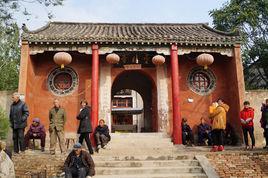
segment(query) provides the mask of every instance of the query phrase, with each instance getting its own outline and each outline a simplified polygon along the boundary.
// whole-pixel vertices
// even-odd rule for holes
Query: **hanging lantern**
[[[156,66],[161,65],[164,63],[165,63],[165,58],[161,55],[157,55],[152,58],[152,63],[156,65]]]
[[[55,63],[61,66],[61,69],[65,68],[64,67],[64,65],[67,65],[71,63],[72,59],[72,57],[69,53],[65,52],[59,52],[55,54],[53,58]]]
[[[202,53],[204,54],[201,54],[198,56],[196,61],[198,65],[203,66],[204,66],[204,69],[207,69],[209,65],[211,65],[214,61],[214,59],[212,55],[206,53]]]
[[[111,64],[115,64],[119,62],[120,60],[120,59],[119,55],[115,54],[116,53],[112,53],[106,56],[106,61]]]

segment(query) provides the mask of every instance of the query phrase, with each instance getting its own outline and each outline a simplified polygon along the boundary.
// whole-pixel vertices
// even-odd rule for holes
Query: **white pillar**
[[[106,62],[102,62],[100,65],[100,69],[99,93],[99,119],[104,119],[110,130],[111,131],[111,90],[112,85],[111,76],[111,65]]]
[[[168,92],[167,69],[166,64],[162,64],[164,65],[156,66],[157,80],[157,97],[158,115],[158,123],[159,131],[162,132],[166,132],[167,134],[168,130],[166,130],[170,127],[169,124],[169,113],[168,98]]]

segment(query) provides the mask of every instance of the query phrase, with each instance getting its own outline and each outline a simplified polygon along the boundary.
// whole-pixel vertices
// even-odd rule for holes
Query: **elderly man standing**
[[[50,152],[53,156],[55,154],[55,150],[57,139],[58,137],[61,153],[66,153],[65,143],[64,132],[64,128],[66,121],[66,115],[65,110],[61,107],[58,99],[55,99],[54,102],[54,107],[50,109],[49,114],[49,119],[50,123],[49,127],[50,139]]]
[[[14,150],[15,153],[19,153],[19,151],[23,152],[25,151],[24,136],[24,132],[25,128],[27,125],[27,119],[29,115],[29,111],[27,106],[26,103],[20,100],[20,94],[16,92],[14,94],[13,92],[12,99],[13,103],[11,104],[10,111],[9,120],[10,118],[10,125],[13,130],[13,134]]]

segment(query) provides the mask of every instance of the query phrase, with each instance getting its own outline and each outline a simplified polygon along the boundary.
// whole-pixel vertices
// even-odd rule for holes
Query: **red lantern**
[[[120,61],[120,57],[116,54],[114,53],[112,53],[106,56],[106,61],[111,64],[115,64],[119,62]]]
[[[152,58],[152,63],[158,66],[158,65],[162,65],[165,61],[165,58],[161,55],[157,55]]]
[[[71,63],[72,59],[71,55],[69,53],[65,52],[59,52],[55,54],[53,58],[55,63],[61,66],[61,69],[64,68],[64,65],[67,65]]]
[[[212,55],[206,53],[202,53],[204,54],[201,54],[198,56],[196,61],[198,65],[204,66],[204,69],[207,69],[209,65],[211,65],[214,61],[214,59]]]

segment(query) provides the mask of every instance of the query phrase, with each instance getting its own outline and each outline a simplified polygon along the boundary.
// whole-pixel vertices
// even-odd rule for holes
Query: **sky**
[[[96,22],[119,23],[191,23],[208,23],[212,27],[212,19],[209,15],[209,11],[220,7],[229,0],[65,0],[64,4],[65,5],[51,8],[54,15],[53,21],[80,22]],[[32,15],[29,19],[20,14],[16,14],[16,18],[20,27],[24,22],[31,31],[42,27],[49,21],[47,17],[47,11],[39,5],[31,4],[23,4],[22,8],[27,8]]]

